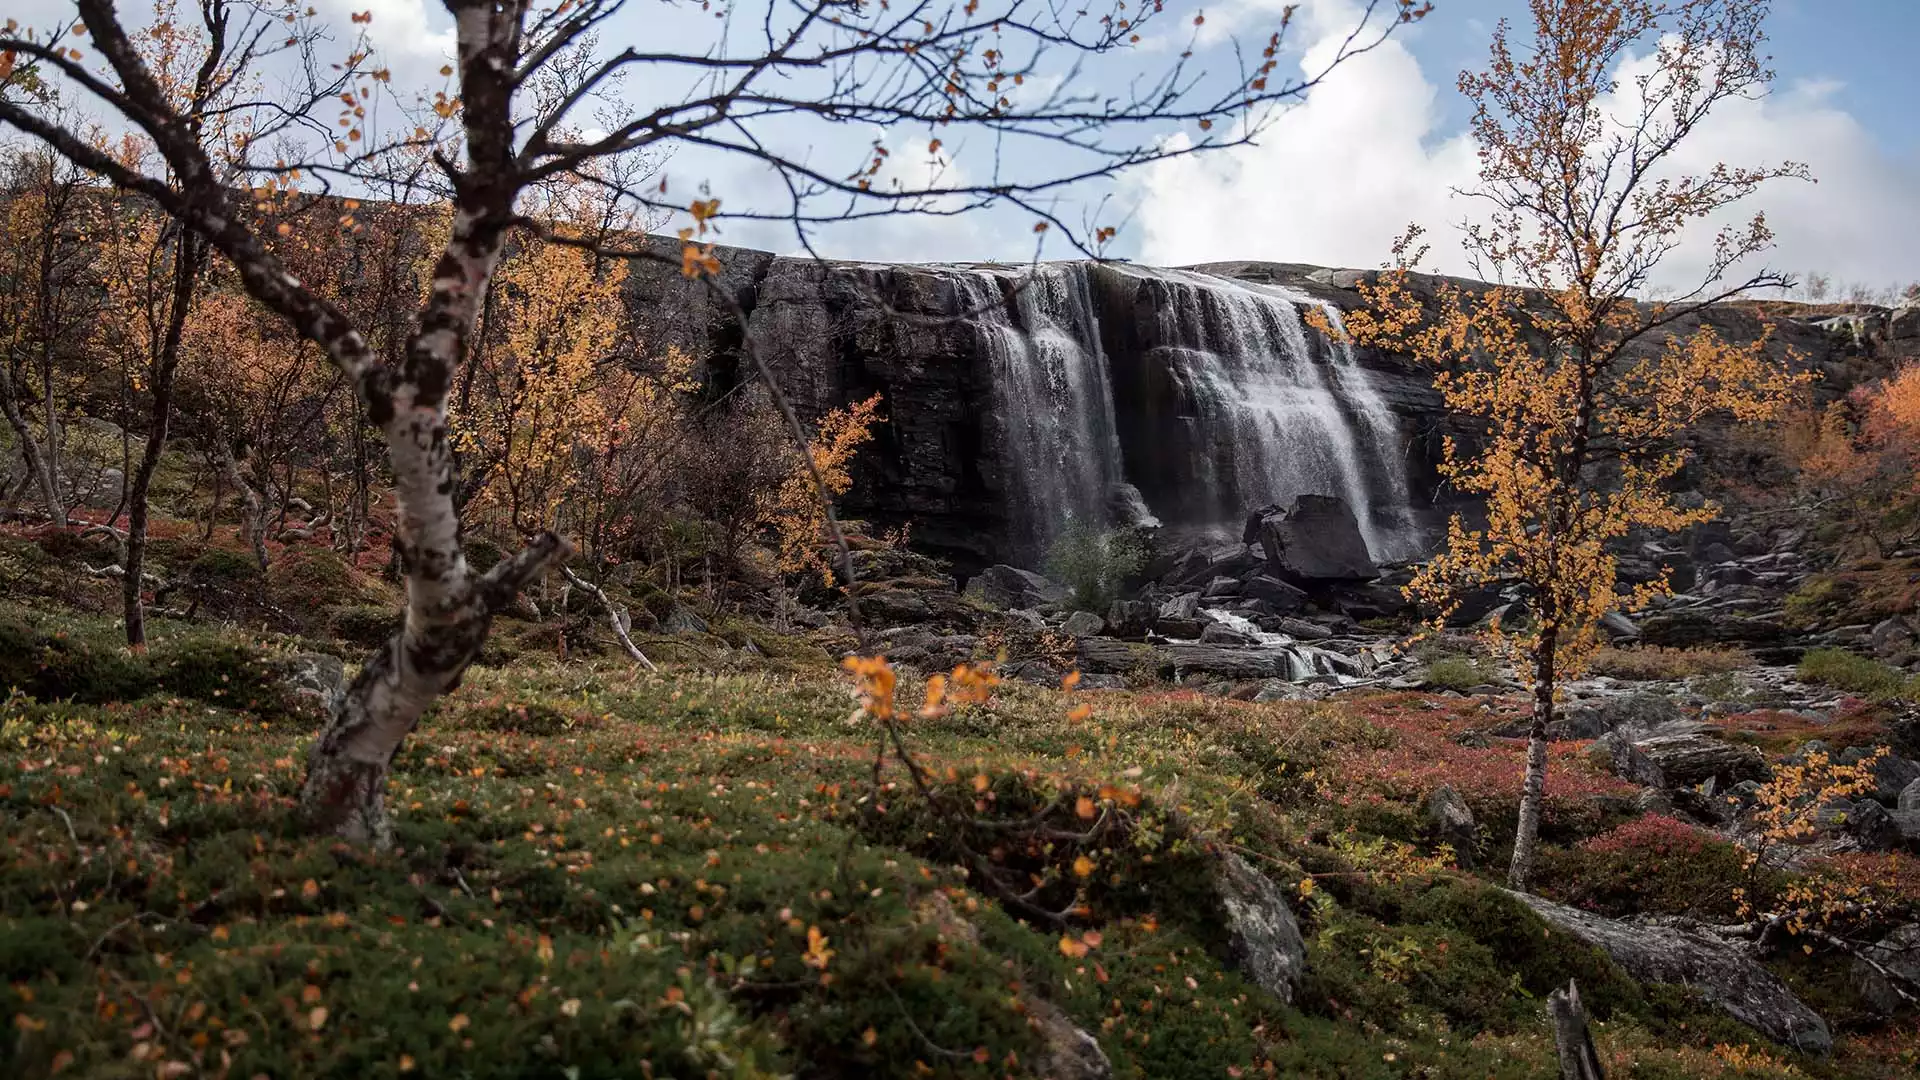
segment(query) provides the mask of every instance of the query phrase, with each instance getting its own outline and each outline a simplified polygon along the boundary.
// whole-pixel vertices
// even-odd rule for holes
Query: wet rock
[[[1256,645],[1256,639],[1223,623],[1214,622],[1206,625],[1200,634],[1199,641],[1204,644],[1225,645]]]
[[[1235,545],[1206,544],[1202,546],[1178,549],[1164,554],[1147,565],[1145,577],[1176,587],[1199,587],[1222,577],[1237,579],[1259,566],[1259,559],[1245,544]]]
[[[1868,641],[1875,656],[1884,659],[1913,651],[1915,639],[1912,629],[1900,618],[1893,617],[1876,624],[1870,631]]]
[[[1319,623],[1301,619],[1282,616],[1261,621],[1261,628],[1269,632],[1284,634],[1294,638],[1306,641],[1316,641],[1329,639],[1335,636],[1334,631]]]
[[[1897,797],[1896,806],[1899,811],[1920,811],[1920,779],[1916,779],[1902,790]]]
[[[1266,555],[1268,572],[1285,580],[1320,583],[1371,580],[1380,574],[1373,562],[1351,506],[1341,498],[1319,495],[1300,495],[1284,511],[1277,503],[1255,511],[1248,519],[1242,540],[1260,544]]]
[[[1640,925],[1610,919],[1532,896],[1515,894],[1548,923],[1607,953],[1628,975],[1643,982],[1685,985],[1732,1017],[1779,1043],[1821,1056],[1832,1050],[1832,1036],[1826,1022],[1776,977],[1739,948],[1702,931],[1674,925]]]
[[[1898,836],[1898,845],[1909,851],[1920,853],[1920,810],[1896,810],[1889,813],[1888,819]]]
[[[1215,872],[1215,886],[1226,913],[1230,952],[1238,970],[1284,1003],[1291,1004],[1305,971],[1306,953],[1303,937],[1282,890],[1238,855],[1229,851],[1221,853]]]
[[[1327,590],[1325,602],[1342,613],[1356,619],[1391,618],[1411,611],[1412,607],[1398,585],[1387,582],[1336,585]]]
[[[1719,644],[1749,644],[1772,645],[1782,643],[1790,634],[1786,627],[1772,619],[1744,616],[1723,611],[1682,610],[1661,612],[1641,619],[1642,640],[1648,644],[1680,648]]]
[[[963,594],[997,609],[1033,608],[1063,601],[1070,597],[1072,591],[1034,572],[1003,564],[996,564],[985,569],[968,581]]]
[[[1470,870],[1474,868],[1477,839],[1477,827],[1473,814],[1463,798],[1449,785],[1443,784],[1432,791],[1426,802],[1427,819],[1436,839],[1451,846],[1461,867]]]
[[[1086,637],[1078,642],[1079,667],[1083,672],[1117,674],[1126,673],[1151,660],[1154,654],[1151,648],[1106,637]]]
[[[1268,574],[1260,573],[1248,578],[1241,586],[1240,596],[1265,602],[1268,614],[1283,615],[1302,610],[1306,606],[1307,594],[1299,588]]]
[[[1105,620],[1100,616],[1089,612],[1079,611],[1069,616],[1061,626],[1061,631],[1076,638],[1092,636],[1100,633],[1105,628]]]
[[[1851,972],[1856,991],[1874,1010],[1886,1015],[1893,1015],[1909,1004],[1900,992],[1920,996],[1920,924],[1907,924],[1896,929],[1874,944],[1861,950],[1874,964],[1858,957],[1853,961]],[[1904,981],[1897,990],[1888,972]]]
[[[871,622],[882,625],[894,625],[926,622],[934,616],[934,610],[928,599],[918,591],[895,588],[883,588],[869,592],[862,592],[858,599],[861,614]]]
[[[1763,755],[1756,747],[1729,743],[1686,724],[1664,726],[1640,734],[1617,733],[1610,747],[1614,772],[1641,785],[1671,791],[1693,787],[1711,779],[1724,788],[1745,780],[1763,780],[1770,774]]]

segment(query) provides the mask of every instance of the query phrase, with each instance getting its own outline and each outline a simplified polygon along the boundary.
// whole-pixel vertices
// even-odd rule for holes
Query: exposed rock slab
[[[1607,953],[1630,976],[1642,982],[1685,985],[1718,1008],[1775,1041],[1812,1054],[1826,1054],[1832,1050],[1832,1035],[1825,1021],[1770,972],[1738,948],[1703,932],[1672,926],[1639,925],[1614,920],[1529,895],[1514,894],[1550,924]]]
[[[1071,591],[1034,572],[1003,564],[996,564],[985,569],[968,581],[964,591],[966,596],[1002,610],[1032,608],[1065,600],[1071,595]]]
[[[1697,730],[1685,730],[1692,725],[1675,725],[1617,739],[1611,746],[1613,767],[1618,774],[1637,783],[1664,790],[1687,789],[1713,778],[1722,788],[1747,780],[1762,780],[1769,774],[1764,757],[1756,747],[1730,743]]]
[[[1215,870],[1215,884],[1227,916],[1230,949],[1237,969],[1284,1003],[1291,1004],[1305,971],[1306,953],[1304,939],[1282,889],[1232,851],[1222,851]]]

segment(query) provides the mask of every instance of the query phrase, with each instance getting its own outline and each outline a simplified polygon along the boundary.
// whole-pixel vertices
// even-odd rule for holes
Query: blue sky
[[[1105,199],[1099,223],[1122,225],[1114,254],[1168,265],[1243,258],[1376,267],[1408,222],[1422,223],[1439,239],[1434,257],[1439,269],[1464,270],[1448,237],[1464,211],[1449,190],[1473,183],[1472,147],[1461,134],[1467,111],[1453,84],[1461,67],[1483,63],[1491,27],[1502,16],[1526,23],[1526,0],[1435,0],[1434,14],[1373,53],[1342,66],[1305,104],[1278,118],[1256,145],[1143,169],[1117,182],[1086,186],[1063,199],[1062,216],[1073,220]],[[1775,0],[1769,31],[1779,82],[1768,101],[1735,103],[1699,134],[1689,166],[1805,161],[1820,184],[1780,184],[1756,200],[1780,235],[1770,266],[1881,287],[1920,277],[1920,0]],[[1025,260],[1035,253],[1031,214],[1008,212],[953,219],[880,221],[835,227],[815,238],[826,255],[881,260]],[[372,29],[398,85],[435,85],[451,44],[450,21],[437,0],[312,0],[346,32],[350,12],[373,11]],[[1205,11],[1200,62],[1226,68],[1228,34],[1262,43],[1286,0],[1167,0],[1168,15],[1128,64],[1172,55],[1192,32],[1188,11]],[[602,46],[705,48],[716,22],[697,2],[631,0],[603,34]],[[664,166],[675,190],[692,198],[704,183],[729,209],[777,203],[781,188],[765,166],[682,152]],[[877,136],[895,148],[894,168],[923,157],[928,132],[845,129],[820,133],[785,125],[771,134],[843,174]],[[1279,75],[1311,69],[1351,25],[1362,0],[1305,0],[1289,36]],[[627,84],[627,97],[642,108],[684,98],[686,75],[639,72]],[[725,227],[730,242],[791,252],[799,247],[789,228],[740,222]],[[959,175],[982,176],[992,146],[951,136],[946,151]],[[41,0],[0,0],[0,14],[39,24],[64,5]],[[1710,230],[1672,259],[1674,285],[1688,277],[1710,243]],[[128,19],[145,17],[150,0],[120,0]],[[741,19],[769,0],[731,0]],[[1087,85],[1115,85],[1111,66]],[[1022,164],[1058,168],[1042,152]],[[1047,257],[1072,254],[1054,242]]]
[[[1837,81],[1834,102],[1854,116],[1893,152],[1920,153],[1920,26],[1920,0],[1775,0],[1768,31],[1776,70],[1782,83],[1805,79]],[[1483,61],[1491,28],[1502,17],[1524,22],[1528,13],[1524,0],[1444,0],[1431,22],[1408,35],[1413,54],[1435,71],[1453,72]],[[1449,95],[1448,125],[1464,122],[1466,111],[1456,95]]]

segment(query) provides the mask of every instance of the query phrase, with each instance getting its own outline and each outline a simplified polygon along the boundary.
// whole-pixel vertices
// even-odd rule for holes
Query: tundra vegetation
[[[1408,642],[1424,677],[1317,699],[1273,700],[1253,684],[1201,685],[1150,659],[1097,688],[1072,619],[1125,620],[1152,539],[1088,525],[1067,531],[1047,567],[1064,584],[1043,618],[961,597],[906,524],[883,530],[839,513],[902,405],[877,395],[800,409],[748,337],[730,369],[671,337],[672,302],[738,305],[718,236],[732,223],[783,223],[804,243],[834,223],[906,215],[1018,213],[1081,255],[1100,256],[1117,226],[1062,216],[1055,191],[1168,157],[1244,145],[1325,74],[1276,75],[1291,8],[1242,43],[1242,68],[1193,70],[1204,14],[1178,3],[1072,11],[1021,1],[751,4],[684,53],[614,45],[620,1],[447,3],[456,55],[424,90],[381,66],[377,14],[225,0],[126,11],[83,0],[0,36],[0,388],[9,464],[0,533],[0,1071],[9,1076],[531,1076],[1540,1077],[1564,1066],[1566,988],[1577,985],[1597,1068],[1618,1077],[1904,1077],[1920,1066],[1920,860],[1899,836],[1914,787],[1886,790],[1920,749],[1916,679],[1891,627],[1914,613],[1920,365],[1883,371],[1826,397],[1757,341],[1722,339],[1693,317],[1774,277],[1721,278],[1769,241],[1763,221],[1725,233],[1712,278],[1685,297],[1639,301],[1681,229],[1800,169],[1783,163],[1656,181],[1660,163],[1717,102],[1765,88],[1764,4],[1745,0],[1534,0],[1529,32],[1497,31],[1488,69],[1465,76],[1492,220],[1466,240],[1504,286],[1413,293],[1415,249],[1364,284],[1345,333],[1420,361],[1476,439],[1449,445],[1443,475],[1481,505],[1413,575],[1407,594],[1441,625],[1476,587],[1523,588],[1526,622]],[[1785,479],[1765,495],[1727,484],[1729,507],[1798,522],[1821,560],[1785,607],[1808,634],[1872,619],[1889,649],[1808,648],[1793,674],[1832,699],[1822,715],[1769,706],[1742,679],[1762,661],[1741,646],[1602,644],[1601,616],[1647,606],[1669,582],[1617,583],[1619,542],[1711,521],[1719,509],[1673,498],[1697,426],[1722,418]],[[1647,785],[1631,737],[1563,737],[1565,685],[1587,668],[1701,705],[1713,752],[1760,764],[1751,781]],[[1552,919],[1547,900],[1596,918],[1680,921],[1756,985],[1819,1013],[1832,1046],[1774,1030],[1692,981],[1657,978]],[[760,164],[782,180],[776,204],[698,186],[674,167],[718,155]],[[1331,66],[1428,14],[1431,4],[1373,0]],[[1637,120],[1599,112],[1625,55],[1652,52]],[[888,649],[904,617],[976,628]],[[1077,96],[1068,75],[1111,68],[1122,97]],[[778,150],[856,131],[854,160]],[[650,305],[633,279],[661,268],[688,291]],[[698,89],[644,102],[664,72]],[[964,157],[995,141],[1056,151]]]

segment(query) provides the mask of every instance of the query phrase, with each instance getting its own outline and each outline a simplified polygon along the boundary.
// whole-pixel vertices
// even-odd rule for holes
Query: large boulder
[[[1052,581],[1037,573],[1004,564],[995,564],[975,575],[966,585],[964,595],[1001,610],[1038,607],[1063,601],[1071,597],[1071,590]]]
[[[1372,559],[1352,507],[1342,498],[1319,495],[1299,495],[1286,510],[1275,503],[1255,511],[1247,519],[1243,541],[1260,544],[1266,555],[1268,572],[1282,579],[1313,584],[1372,580],[1381,573]]]
[[[1306,951],[1301,931],[1283,892],[1274,882],[1231,851],[1222,851],[1215,872],[1215,885],[1226,913],[1230,952],[1238,970],[1284,1003],[1291,1004],[1305,971]]]
[[[1629,976],[1642,982],[1687,986],[1725,1013],[1775,1041],[1811,1054],[1826,1054],[1832,1050],[1832,1035],[1825,1021],[1796,996],[1785,984],[1740,948],[1705,932],[1675,925],[1641,925],[1611,919],[1529,895],[1514,894],[1548,923],[1607,953]]]

